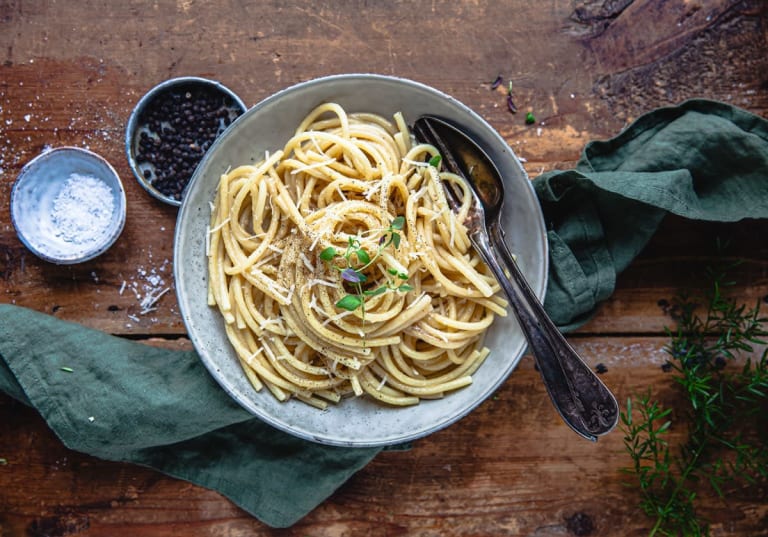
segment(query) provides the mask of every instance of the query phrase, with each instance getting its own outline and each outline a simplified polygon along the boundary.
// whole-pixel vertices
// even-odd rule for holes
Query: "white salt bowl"
[[[11,195],[11,216],[13,224],[22,243],[37,256],[46,261],[57,264],[73,264],[91,260],[108,250],[121,234],[126,219],[126,200],[123,185],[117,173],[107,161],[95,153],[76,147],[60,147],[43,152],[23,167],[13,187]]]

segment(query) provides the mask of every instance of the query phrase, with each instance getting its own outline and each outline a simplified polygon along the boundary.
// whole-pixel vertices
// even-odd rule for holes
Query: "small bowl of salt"
[[[25,246],[40,258],[56,264],[74,264],[90,260],[102,254],[116,241],[123,229],[126,215],[126,200],[123,185],[116,171],[104,158],[90,151],[74,147],[60,147],[43,152],[23,167],[13,187],[11,194],[11,219],[20,239]]]

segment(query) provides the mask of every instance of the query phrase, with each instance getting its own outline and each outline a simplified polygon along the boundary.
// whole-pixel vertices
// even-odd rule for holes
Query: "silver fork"
[[[586,439],[596,441],[598,436],[608,433],[617,425],[619,414],[618,402],[610,391],[568,343],[549,317],[527,282],[504,241],[500,218],[504,197],[501,177],[489,157],[465,134],[453,125],[439,118],[424,116],[415,122],[414,131],[418,139],[437,148],[447,169],[461,178],[467,186],[467,190],[472,197],[471,206],[464,224],[468,229],[470,241],[500,284],[521,327],[552,402],[566,424]],[[463,200],[463,192],[456,192],[450,183],[442,182],[451,210],[458,212]],[[461,155],[469,155],[486,172],[480,176],[464,171],[469,169]],[[475,181],[483,187],[478,188]]]

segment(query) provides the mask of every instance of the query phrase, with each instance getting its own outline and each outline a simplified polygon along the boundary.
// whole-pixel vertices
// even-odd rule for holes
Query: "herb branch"
[[[369,267],[378,259],[386,248],[392,246],[396,249],[400,247],[401,238],[400,231],[404,228],[405,220],[404,216],[397,216],[381,236],[377,249],[372,258],[362,246],[360,240],[356,237],[349,237],[346,249],[342,252],[332,246],[325,249],[320,253],[320,258],[330,266],[339,271],[343,280],[351,286],[354,292],[345,294],[335,305],[339,308],[349,311],[354,311],[360,308],[365,316],[365,296],[378,296],[388,291],[408,292],[414,288],[404,282],[408,280],[408,275],[393,268],[387,269],[388,274],[394,278],[373,289],[364,289],[363,285],[368,279],[364,272]]]
[[[649,535],[684,536],[709,536],[708,524],[697,515],[696,501],[703,482],[723,499],[725,485],[739,483],[754,483],[755,479],[768,477],[768,425],[764,410],[768,400],[768,349],[764,350],[758,359],[746,358],[743,366],[733,372],[728,363],[744,354],[750,355],[766,343],[768,317],[761,316],[759,301],[753,309],[738,303],[724,294],[723,290],[728,284],[723,273],[711,273],[712,287],[703,298],[707,308],[699,315],[701,305],[686,293],[677,294],[671,305],[665,301],[659,302],[678,324],[675,330],[666,329],[671,341],[665,348],[671,359],[665,367],[675,373],[674,381],[685,396],[685,409],[664,408],[649,392],[627,401],[626,412],[621,414],[621,427],[624,433],[624,445],[632,460],[631,466],[624,469],[639,486],[640,506],[647,515],[656,519]],[[687,436],[678,448],[673,448],[667,439],[668,433],[678,426],[687,428]]]

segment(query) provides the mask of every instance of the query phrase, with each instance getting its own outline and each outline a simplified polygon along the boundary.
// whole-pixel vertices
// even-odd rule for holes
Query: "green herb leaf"
[[[397,290],[402,292],[406,292],[410,291],[414,289],[411,285],[405,284],[401,284],[401,285],[397,287]]]
[[[437,168],[440,164],[441,160],[441,156],[439,155],[433,155],[428,162],[430,166]]]
[[[368,264],[371,260],[369,255],[368,254],[364,249],[361,248],[356,250],[356,254],[359,261],[364,264]]]
[[[327,262],[331,261],[338,255],[336,249],[333,247],[326,247],[320,254],[320,259]]]
[[[363,301],[361,297],[354,295],[348,294],[338,301],[336,303],[336,307],[349,311],[354,311],[362,305]]]
[[[384,293],[388,290],[388,286],[381,286],[373,290],[367,290],[363,292],[365,295],[370,296],[376,296],[380,295]]]
[[[400,234],[393,232],[391,238],[392,244],[394,245],[395,249],[398,249],[400,245],[400,241],[401,239]]]
[[[407,280],[409,278],[408,274],[404,273],[400,273],[396,275],[399,276],[397,277],[403,280]]]
[[[392,222],[390,226],[392,228],[390,229],[402,230],[404,226],[405,222],[405,217],[403,216],[397,216]]]
[[[525,119],[525,123],[529,125],[533,124],[536,122],[536,118],[532,112],[528,112],[526,115]]]
[[[389,274],[394,276],[398,274],[398,273],[397,269],[392,268],[388,268],[387,271]]]

